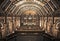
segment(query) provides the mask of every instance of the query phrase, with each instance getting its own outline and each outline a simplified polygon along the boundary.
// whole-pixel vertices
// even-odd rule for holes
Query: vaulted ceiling
[[[31,13],[35,14],[39,14],[41,16],[53,15],[57,15],[58,16],[57,14],[53,14],[57,11],[58,11],[59,7],[60,3],[59,5],[59,0],[43,0],[45,1],[37,0],[32,0],[34,1],[28,0],[21,0],[23,1],[19,0],[7,0],[2,3],[3,0],[1,0],[0,4],[1,2],[1,5],[2,11],[8,14],[9,15],[18,15],[16,16],[26,13],[27,15],[27,13],[31,14],[29,13],[33,14]],[[5,15],[4,13],[3,15]]]

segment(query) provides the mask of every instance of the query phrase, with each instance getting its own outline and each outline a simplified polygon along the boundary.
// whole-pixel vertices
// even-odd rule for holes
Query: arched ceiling
[[[16,15],[20,15],[24,13],[28,13],[35,14],[33,13],[38,14],[41,16],[46,16],[48,13],[48,15],[52,15],[54,11],[58,9],[59,6],[58,5],[54,0],[41,0],[43,1],[39,0],[32,0],[34,1],[30,0],[6,0],[8,1],[4,1],[1,6],[2,8],[2,10],[3,8],[5,13],[6,11],[9,15],[13,15],[11,14]],[[4,3],[5,3],[5,4],[4,5]],[[7,5],[7,3],[8,3],[8,4]]]
[[[26,11],[35,11],[37,14],[41,12],[40,11],[41,7],[35,4],[33,4],[29,3],[31,4],[24,4],[18,7],[15,7],[18,9],[14,9],[17,11],[12,10],[14,11],[11,13],[20,14],[21,14]]]

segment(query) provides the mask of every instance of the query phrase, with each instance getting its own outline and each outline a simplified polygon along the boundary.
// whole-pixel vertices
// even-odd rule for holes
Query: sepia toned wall
[[[53,20],[52,20],[53,18],[52,17],[48,17],[48,22],[47,22],[46,17],[44,17],[45,19],[44,20],[40,20],[41,21],[40,26],[41,28],[44,28],[42,30],[44,30],[46,34],[47,33],[47,34],[50,34],[52,36],[60,38],[60,35],[59,34],[60,34],[60,26],[58,26],[58,23],[60,24],[59,22],[60,22],[60,17],[54,17],[54,24],[53,24]],[[17,18],[16,21],[13,24],[11,20],[12,20],[12,17],[7,17],[8,19],[7,19],[7,24],[4,23],[4,20],[3,23],[2,23],[2,20],[1,20],[2,18],[0,18],[1,21],[0,21],[0,23],[2,23],[3,26],[1,27],[1,30],[0,30],[2,34],[2,37],[4,37],[5,36],[15,32],[14,32],[16,30],[16,31],[20,29],[23,29],[23,28],[20,28],[20,19],[19,19],[16,17]],[[3,18],[3,20],[6,18]],[[15,24],[15,23],[17,23]],[[42,18],[43,19],[43,18]],[[46,21],[46,22],[45,22]],[[43,22],[44,22],[44,23]],[[26,26],[27,27],[27,26]],[[36,27],[37,28],[37,27]],[[38,29],[37,29],[38,30]],[[28,30],[27,31],[28,31]]]

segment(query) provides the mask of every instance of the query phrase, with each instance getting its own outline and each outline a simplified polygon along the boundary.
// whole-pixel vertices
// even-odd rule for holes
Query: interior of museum
[[[60,39],[60,0],[0,0],[0,41],[59,41]]]

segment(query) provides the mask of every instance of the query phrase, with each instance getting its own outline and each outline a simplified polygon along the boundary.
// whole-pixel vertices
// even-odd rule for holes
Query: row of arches
[[[25,11],[30,9],[34,11],[34,10],[38,12],[39,14],[43,16],[47,16],[48,13],[48,15],[52,15],[52,13],[57,9],[58,9],[59,6],[58,6],[56,2],[51,0],[52,1],[48,1],[45,3],[38,1],[19,1],[15,3],[9,0],[10,1],[5,2],[5,0],[1,5],[1,6],[5,13],[6,12],[7,12],[9,16],[9,14],[17,15],[22,14],[20,13],[24,12],[25,9]],[[8,3],[8,4],[7,5],[7,3]],[[18,14],[18,13],[19,13],[20,14]]]

